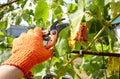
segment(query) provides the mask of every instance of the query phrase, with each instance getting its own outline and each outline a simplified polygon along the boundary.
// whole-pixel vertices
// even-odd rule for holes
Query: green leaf
[[[1,9],[0,14],[0,18],[4,18],[3,17],[5,13],[4,9],[3,12]]]
[[[28,0],[23,1],[25,0],[19,0],[17,3],[22,9],[25,5],[27,1]]]
[[[45,67],[44,65],[46,64],[42,63],[40,64],[39,64],[33,67],[31,71],[35,74],[36,74],[42,71]]]
[[[115,17],[120,11],[119,4],[120,6],[120,1],[116,2],[115,1],[111,1],[110,6],[111,4],[111,9],[113,12],[112,16]]]
[[[103,26],[103,23],[100,21],[94,18],[92,18],[92,19],[88,21],[89,27],[89,33],[95,33],[99,31]]]
[[[91,55],[85,55],[84,57],[84,61],[87,62],[91,61],[90,60],[90,58],[94,57]]]
[[[59,6],[56,2],[52,2],[51,8],[53,9],[51,10],[54,10]]]
[[[9,11],[10,11],[14,10],[14,6],[12,5],[10,5],[9,8],[10,8]]]
[[[58,37],[55,47],[55,55],[52,60],[51,64],[54,72],[57,74],[59,70],[75,55],[70,53],[71,50],[68,43],[69,33],[69,29],[70,29],[74,30],[70,33],[73,33],[73,37],[75,35],[73,32],[76,32],[77,28],[75,27],[79,26],[80,21],[84,18],[84,21],[87,21],[89,25],[88,30],[88,41],[87,43],[79,42],[75,42],[75,49],[78,50],[82,47],[82,48],[86,48],[89,44],[94,38],[94,37],[100,30],[104,25],[107,25],[110,20],[108,17],[109,14],[112,18],[120,13],[120,1],[118,0],[117,1],[113,0],[71,0],[70,2],[67,0],[19,0],[18,2],[14,3],[14,5],[7,6],[0,9],[0,30],[2,30],[6,29],[8,24],[7,21],[10,20],[9,23],[12,24],[16,24],[14,23],[15,21],[18,26],[22,20],[22,19],[26,21],[31,27],[28,28],[33,28],[34,24],[43,27],[48,28],[46,27],[50,26],[53,21],[53,20],[60,19],[65,16],[66,17],[67,16],[69,23],[70,21],[71,27],[67,28],[61,31]],[[103,58],[102,56],[84,55],[83,59],[84,61],[81,65],[80,63],[81,69],[83,68],[87,74],[92,78],[90,79],[103,79],[103,75],[105,77],[103,70],[101,67],[104,68],[107,66],[106,72],[107,70],[109,73],[109,68],[113,71],[110,71],[116,73],[114,74],[108,74],[108,79],[118,79],[119,75],[118,71],[119,66],[118,62],[120,61],[116,58],[113,62],[113,57],[112,60],[112,65],[108,64],[110,63],[104,64]],[[99,37],[100,40],[102,40],[103,46],[103,50],[106,51],[113,51],[117,48],[115,45],[117,40],[116,40],[114,32],[111,29],[107,28]],[[6,35],[1,31],[0,32],[0,63],[4,62],[11,55],[9,50],[9,52],[6,51],[8,50],[6,46],[11,46],[13,38],[7,36],[6,40]],[[48,67],[51,63],[47,62],[35,66],[32,70],[35,76],[33,77],[36,79],[42,79],[42,77],[46,74],[50,67]],[[75,64],[71,63],[70,63],[63,73],[64,74],[70,74],[73,78],[74,79],[80,79],[74,70],[73,65]],[[97,39],[89,50],[92,51],[102,51],[102,48],[100,43]],[[49,17],[49,12],[50,10],[52,14],[50,16],[52,17]],[[22,11],[18,15],[18,10]],[[68,9],[67,13],[64,12],[66,12],[66,8]],[[105,60],[108,60],[107,56]],[[62,76],[60,76],[60,79],[62,79]],[[36,8],[33,7],[36,6]],[[69,3],[72,2],[74,3]],[[25,9],[28,8],[27,10]]]
[[[94,74],[98,72],[99,72],[102,59],[102,57],[94,56],[89,56],[85,55],[84,58],[86,62],[84,62],[82,66],[85,71],[86,71],[87,75]],[[89,57],[89,58],[88,59],[88,57]]]
[[[54,0],[53,2],[57,4],[58,5],[64,5],[64,0]]]
[[[57,6],[59,7],[55,8],[53,16],[53,19],[57,19],[55,18],[60,19],[61,18],[63,14],[63,10],[62,10],[61,6]]]
[[[23,18],[26,22],[30,16],[28,15],[30,14],[25,14],[24,13]]]
[[[103,52],[104,50],[104,52],[109,50],[109,46],[100,44],[101,43],[96,43],[95,46],[97,51]]]
[[[44,0],[39,0],[35,9],[35,18],[36,20],[43,19],[44,22],[46,22],[48,18],[49,14],[49,8],[47,2]]]
[[[16,23],[14,24],[19,25],[20,24],[22,19],[21,20],[21,16],[17,16],[16,19]]]
[[[75,3],[78,3],[78,0],[75,0]]]
[[[91,12],[91,16],[93,16],[93,17],[101,19],[101,11],[98,5],[92,4],[90,6],[89,5],[87,9]]]
[[[0,42],[0,50],[5,50],[6,48],[6,46],[4,42]]]
[[[103,16],[105,20],[110,20],[110,16],[109,18],[110,15],[108,14],[109,12],[108,11],[110,8],[110,3],[108,3],[108,4],[104,6],[104,9]]]
[[[108,38],[110,50],[111,52],[114,51],[115,43],[117,40],[116,35],[115,37],[115,32],[112,30],[108,30]],[[113,39],[113,37],[114,37],[114,38]]]
[[[8,46],[12,46],[12,44],[13,38],[11,37],[7,37],[7,40]]]
[[[52,19],[61,19],[62,15],[63,15],[63,11],[62,8],[60,4],[55,2],[52,2],[52,6],[51,7],[53,12],[53,16]]]
[[[0,50],[5,50],[6,49],[5,40],[5,36],[4,35],[0,35]]]
[[[76,6],[78,6],[77,10],[73,13],[69,14],[69,18],[71,23],[72,29],[72,31],[73,35],[74,35],[77,29],[76,28],[78,25],[79,27],[79,24],[84,14],[83,10],[85,5],[84,2],[86,0],[78,0],[78,5]],[[76,16],[77,16],[77,17],[76,18]]]
[[[93,0],[94,4],[99,5],[100,9],[103,9],[105,1],[106,0]]]
[[[58,73],[62,66],[66,63],[66,59],[63,59],[63,57],[59,57],[59,58],[54,56],[52,59],[52,64],[54,67],[55,74],[56,73]]]
[[[86,3],[86,0],[78,0],[78,4],[79,10],[80,8],[83,12],[84,11]]]
[[[6,29],[7,25],[7,21],[0,21],[0,30]]]
[[[65,74],[69,73],[73,78],[75,74],[73,66],[73,64],[69,64],[71,65],[68,65],[65,71],[66,71]]]
[[[5,36],[4,35],[0,35],[0,42],[5,40]]]
[[[112,74],[114,75],[112,75],[107,79],[119,79],[117,74]]]
[[[93,79],[102,79],[100,78],[104,77],[104,71],[100,70],[102,71],[96,72],[93,73],[95,74],[92,74]]]
[[[30,14],[28,13],[30,13],[28,9],[26,10],[24,10],[22,16],[25,21],[27,21],[30,16]]]
[[[2,52],[0,49],[0,64],[6,60],[8,59],[11,54],[11,48],[10,50],[6,49],[5,48]]]
[[[42,79],[42,77],[40,76],[35,76],[34,79]]]
[[[72,4],[72,3],[68,5],[68,13],[74,13],[78,8],[79,7],[75,4]]]
[[[58,36],[57,42],[55,46],[56,50],[57,50],[56,53],[58,53],[59,56],[61,56],[67,53],[68,52],[69,53],[70,52],[70,48],[68,43],[68,39],[70,35],[68,31],[69,29],[68,28],[70,27],[63,29],[59,34],[59,38]]]

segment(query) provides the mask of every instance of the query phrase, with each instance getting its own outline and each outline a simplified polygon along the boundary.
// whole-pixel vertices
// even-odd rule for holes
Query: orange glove
[[[51,57],[52,57],[53,53],[53,51],[51,50],[46,49],[43,45],[43,40],[42,35],[43,37],[42,33],[43,34],[40,28],[36,27],[33,31],[32,29],[30,30],[26,33],[23,33],[20,35],[21,36],[13,40],[13,44],[12,53],[11,57],[2,64],[5,65],[12,65],[17,67],[23,71],[25,75],[29,73],[28,72],[33,66],[46,60]]]

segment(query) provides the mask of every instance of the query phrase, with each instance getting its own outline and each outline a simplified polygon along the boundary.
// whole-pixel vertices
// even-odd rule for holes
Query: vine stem
[[[105,25],[103,27],[97,34],[93,39],[88,46],[89,47],[87,47],[83,50],[88,50],[90,47],[91,49],[91,47],[100,35],[106,28],[110,26],[110,25],[116,18],[120,16],[120,14],[118,14],[118,15],[111,19],[110,22],[109,22]],[[79,54],[75,56],[70,60],[63,66],[62,66],[57,75],[55,78],[55,79],[59,79],[60,75],[61,77],[62,72],[64,72],[65,68],[77,58],[81,55]]]
[[[118,74],[119,76],[118,75],[119,79],[120,79],[120,62],[119,63],[119,69]],[[119,62],[120,60],[120,58],[118,58]]]
[[[91,48],[93,44],[97,39],[100,35],[109,25],[109,24],[105,26],[103,26],[103,27],[97,34],[93,39],[85,50],[87,50]]]
[[[101,39],[98,39],[101,44],[102,50],[102,52],[104,52],[103,45],[103,43]],[[109,79],[107,77],[107,72],[105,68],[104,67],[105,79]],[[105,60],[104,56],[103,55],[102,60],[103,58],[103,65]]]
[[[100,35],[106,28],[110,26],[110,25],[116,18],[120,16],[120,14],[119,14],[116,16],[109,22],[105,25],[103,27],[97,34],[89,44],[88,47],[87,46],[85,50],[87,50],[91,48],[94,43]]]

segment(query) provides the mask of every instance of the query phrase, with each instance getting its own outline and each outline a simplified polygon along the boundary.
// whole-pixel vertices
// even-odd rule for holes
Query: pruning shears
[[[49,49],[55,45],[59,32],[68,26],[69,26],[69,23],[57,24],[59,23],[64,20],[65,20],[64,17],[63,19],[55,21],[52,25],[51,25],[49,30],[43,30],[43,39],[46,43],[47,42],[47,44],[45,44],[45,46],[48,50]],[[29,74],[27,78],[26,76],[26,79],[33,79],[33,76],[30,71],[30,76]]]
[[[69,26],[69,23],[57,24],[64,20],[66,19],[64,18],[56,21],[51,25],[49,30],[47,30],[43,31],[43,37],[44,41],[47,41],[47,44],[44,46],[48,49],[49,49],[55,45],[59,32],[68,26]]]

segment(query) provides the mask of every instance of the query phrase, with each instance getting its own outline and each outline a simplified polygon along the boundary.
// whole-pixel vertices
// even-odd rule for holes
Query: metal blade
[[[57,28],[57,24],[62,21],[66,19],[64,18],[59,20],[58,20],[53,23],[50,28],[50,31],[56,29]]]
[[[60,31],[70,25],[68,24],[70,23],[63,23],[65,24],[61,24],[56,27],[56,29],[58,32],[59,34]]]

